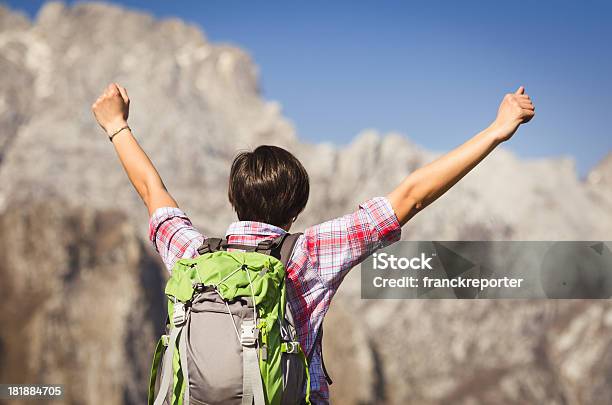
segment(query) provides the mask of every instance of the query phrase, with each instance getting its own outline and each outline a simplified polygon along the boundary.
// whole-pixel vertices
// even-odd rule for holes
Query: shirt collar
[[[269,224],[260,222],[248,221],[238,221],[230,224],[226,232],[226,237],[232,235],[241,235],[264,236],[280,236],[285,234],[287,232],[285,230],[279,227]]]

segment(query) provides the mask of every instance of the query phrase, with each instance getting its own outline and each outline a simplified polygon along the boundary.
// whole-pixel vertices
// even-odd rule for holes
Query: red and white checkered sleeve
[[[150,218],[149,225],[149,238],[155,248],[160,255],[169,272],[180,258],[192,258],[198,255],[197,250],[201,245],[205,236],[194,228],[190,220],[184,212],[178,208],[172,207],[161,207],[156,210]]]
[[[401,226],[387,198],[377,197],[360,204],[359,209],[352,213],[309,228],[305,231],[306,247],[312,268],[317,270],[321,279],[328,287],[337,289],[340,283],[349,270],[360,263],[377,250],[399,240],[401,236]]]

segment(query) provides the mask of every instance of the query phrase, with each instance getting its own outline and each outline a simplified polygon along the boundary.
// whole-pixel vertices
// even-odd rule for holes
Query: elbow
[[[427,203],[425,198],[419,194],[414,193],[416,194],[409,194],[405,196],[405,201],[406,205],[410,208],[408,209],[415,214],[422,210],[422,209],[426,207]]]
[[[402,226],[427,205],[426,200],[424,197],[424,193],[408,181],[407,182],[390,194],[389,199],[399,221]]]
[[[158,195],[161,190],[165,191],[165,187],[160,178],[156,175],[154,176],[149,176],[142,180],[142,181],[138,188],[138,192],[143,201],[148,206],[149,201],[157,195]]]
[[[151,198],[151,189],[150,185],[145,182],[143,182],[138,188],[137,190],[139,195],[146,206],[149,207],[150,202]]]
[[[415,172],[414,175],[407,179],[402,198],[404,201],[406,206],[410,207],[410,210],[417,212],[421,210],[427,206],[428,192],[422,187],[423,183],[418,180],[418,173]]]

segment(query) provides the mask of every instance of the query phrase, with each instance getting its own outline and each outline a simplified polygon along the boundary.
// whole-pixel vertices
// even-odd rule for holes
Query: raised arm
[[[412,173],[393,191],[387,196],[401,225],[403,225],[417,213],[437,199],[454,185],[490,153],[497,145],[511,138],[520,125],[531,120],[535,113],[533,104],[522,86],[515,93],[506,95],[500,105],[496,119],[490,126],[457,148]]]
[[[132,184],[142,199],[148,209],[150,215],[159,207],[177,207],[177,203],[167,191],[157,171],[132,134],[127,124],[130,103],[127,92],[124,88],[112,82],[92,106],[92,111],[97,121],[110,138],[114,134],[111,140],[120,160]]]

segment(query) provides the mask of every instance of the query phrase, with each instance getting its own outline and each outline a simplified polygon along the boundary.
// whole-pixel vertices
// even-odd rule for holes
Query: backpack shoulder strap
[[[310,352],[307,357],[308,364],[310,364],[314,355],[316,348],[318,342],[321,348],[321,363],[322,367],[326,380],[329,385],[334,384],[326,368],[323,354],[323,350],[322,346],[323,342],[323,324],[321,324],[316,336],[314,344]]]
[[[283,239],[280,245],[280,248],[278,252],[278,257],[282,264],[286,268],[290,258],[292,254],[296,243],[299,238],[303,233],[295,233],[293,234],[285,234]]]
[[[297,241],[302,234],[303,233],[296,233],[294,234],[287,234],[283,235],[284,239],[280,243],[279,255],[278,257],[286,268],[288,262],[291,257],[294,248]],[[333,382],[325,366],[322,350],[323,336],[323,325],[321,324],[316,336],[314,345],[307,357],[308,364],[310,364],[315,351],[317,343],[321,346],[321,361],[324,374],[328,384],[331,385]]]

